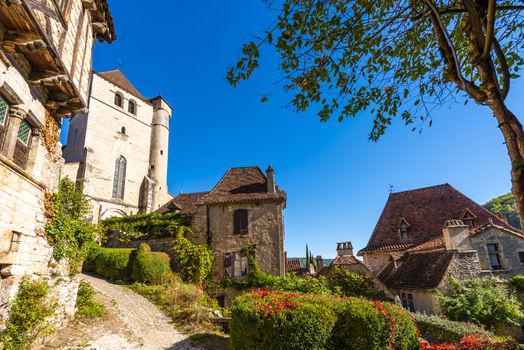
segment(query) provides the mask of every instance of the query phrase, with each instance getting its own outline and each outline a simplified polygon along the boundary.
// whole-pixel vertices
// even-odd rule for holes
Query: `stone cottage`
[[[66,268],[54,267],[51,274],[52,250],[44,234],[44,195],[56,190],[62,160],[59,139],[61,118],[85,111],[88,104],[89,83],[92,64],[92,49],[96,39],[111,43],[115,38],[112,18],[106,0],[0,0],[0,324],[4,323],[8,314],[10,304],[16,294],[20,280],[24,276],[56,279],[54,290],[55,296],[60,305],[59,315],[71,314],[74,310],[78,281],[68,277]]]
[[[169,125],[172,110],[169,104],[160,96],[150,99],[145,98],[134,86],[120,70],[99,73],[93,72],[89,102],[89,112],[75,115],[70,121],[67,144],[63,152],[65,163],[63,174],[74,180],[82,180],[84,195],[90,200],[93,210],[92,220],[95,224],[100,220],[113,216],[126,216],[140,212],[145,213],[154,211],[172,198],[167,192],[167,180]]]
[[[490,212],[448,184],[389,194],[389,198],[367,245],[358,254],[364,257],[364,261],[387,287],[399,297],[404,307],[412,311],[431,313],[440,313],[436,298],[436,292],[445,290],[449,285],[449,278],[464,279],[481,276],[494,276],[506,281],[515,275],[524,273],[524,237],[520,231],[508,224],[506,220]]]
[[[224,278],[241,278],[247,274],[249,267],[249,258],[240,252],[245,248],[249,248],[263,271],[276,275],[283,275],[285,271],[284,236],[284,229],[283,210],[286,204],[286,193],[276,186],[274,170],[269,166],[265,174],[258,166],[230,168],[211,191],[178,195],[159,209],[159,213],[179,212],[192,216],[191,228],[193,233],[193,239],[196,243],[209,245],[213,251],[214,261],[212,273],[213,280],[218,281]]]

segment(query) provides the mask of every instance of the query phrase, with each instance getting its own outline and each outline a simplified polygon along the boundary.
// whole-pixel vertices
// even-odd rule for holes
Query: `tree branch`
[[[489,0],[488,4],[487,21],[486,29],[485,40],[483,51],[483,56],[482,54],[483,59],[488,59],[491,49],[494,35],[495,13],[496,0]]]
[[[497,39],[493,37],[493,47],[498,59],[499,60],[503,76],[503,87],[501,91],[501,93],[504,100],[507,96],[509,92],[510,86],[510,74],[506,58],[504,53]]]

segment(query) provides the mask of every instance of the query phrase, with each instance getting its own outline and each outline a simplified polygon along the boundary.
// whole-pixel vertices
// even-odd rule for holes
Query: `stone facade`
[[[83,193],[91,200],[93,212],[93,222],[113,216],[124,216],[142,212],[151,212],[172,198],[167,191],[167,174],[170,107],[163,98],[145,99],[119,70],[93,74],[89,113],[75,115],[70,122],[67,144],[64,149],[65,164],[63,173],[72,179],[83,181]],[[124,168],[122,172],[117,172],[116,168],[122,164]],[[115,191],[116,187],[122,186],[122,191]],[[122,176],[122,184],[117,182]]]
[[[59,325],[74,312],[78,279],[69,276],[66,262],[55,262],[52,257],[53,251],[44,234],[45,217],[44,212],[44,194],[56,191],[62,159],[58,141],[60,118],[85,109],[87,105],[88,85],[92,51],[95,39],[111,42],[114,38],[113,25],[106,1],[100,0],[85,1],[77,0],[62,1],[60,6],[53,0],[37,0],[26,6],[17,1],[0,1],[0,325],[4,323],[9,313],[10,305],[17,292],[20,280],[24,277],[48,280],[53,287],[52,293],[59,304],[55,324]]]
[[[264,272],[276,275],[281,275],[285,273],[284,228],[283,210],[286,202],[285,192],[278,189],[275,183],[273,168],[269,167],[266,176],[259,167],[230,168],[223,177],[211,191],[191,194],[182,194],[175,197],[161,208],[158,212],[180,212],[193,218],[191,226],[193,239],[196,243],[209,245],[213,253],[214,261],[212,272],[213,280],[218,281],[224,278],[241,278],[246,275],[249,268],[249,260],[247,256],[242,256],[241,251],[246,248],[251,247],[255,258]]]

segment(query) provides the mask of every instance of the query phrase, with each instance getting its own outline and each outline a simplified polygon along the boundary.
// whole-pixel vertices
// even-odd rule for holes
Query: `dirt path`
[[[155,350],[159,349],[172,350],[195,350],[199,349],[185,336],[174,330],[168,317],[163,314],[156,306],[144,298],[125,287],[110,283],[102,279],[82,274],[83,279],[90,283],[97,293],[95,299],[105,305],[108,312],[107,318],[93,322],[74,321],[65,329],[60,331],[53,343],[36,348],[44,350],[56,349],[121,350]]]

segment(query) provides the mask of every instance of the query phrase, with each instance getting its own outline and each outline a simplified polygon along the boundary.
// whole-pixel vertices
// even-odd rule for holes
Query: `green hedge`
[[[150,247],[146,244],[142,244],[138,249],[124,248],[112,248],[90,247],[88,257],[84,263],[84,271],[89,272],[94,272],[99,275],[108,278],[116,280],[131,280],[144,283],[155,284],[159,284],[168,281],[171,276],[170,259],[168,255],[164,253],[150,251]]]
[[[166,253],[158,252],[150,252],[149,246],[145,244],[141,244],[137,251],[135,253],[131,268],[131,280],[151,284],[161,284],[168,281],[171,277],[170,258]]]
[[[409,313],[398,307],[388,303],[375,302],[359,298],[336,298],[325,296],[296,293],[285,293],[263,289],[259,289],[235,299],[232,309],[232,320],[230,325],[231,345],[232,349],[287,349],[319,349],[333,350],[337,349],[360,350],[385,350],[392,344],[391,349],[408,350],[419,348],[418,331]]]
[[[465,335],[472,334],[480,334],[489,338],[494,337],[494,334],[477,325],[470,323],[454,321],[449,320],[437,315],[430,315],[415,313],[414,316],[422,336],[426,340],[433,343],[440,343],[459,342]]]

